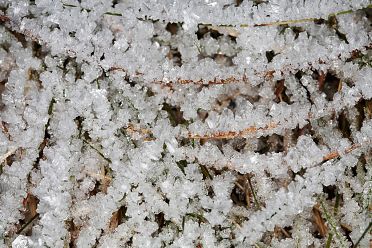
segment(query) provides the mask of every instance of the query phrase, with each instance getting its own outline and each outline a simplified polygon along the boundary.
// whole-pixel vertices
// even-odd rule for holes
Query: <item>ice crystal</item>
[[[372,174],[372,115],[371,2],[367,0],[308,1],[296,0],[246,0],[88,1],[2,0],[0,8],[0,247],[310,247],[368,247],[371,224]]]

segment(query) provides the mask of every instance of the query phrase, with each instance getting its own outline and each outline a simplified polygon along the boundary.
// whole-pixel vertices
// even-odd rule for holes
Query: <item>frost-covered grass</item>
[[[226,0],[162,1],[16,0],[0,0],[0,247],[292,247],[370,247],[372,195],[372,51],[371,0],[304,1],[300,0]]]

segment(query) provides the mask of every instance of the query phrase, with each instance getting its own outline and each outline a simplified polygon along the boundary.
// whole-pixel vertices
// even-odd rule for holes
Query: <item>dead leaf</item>
[[[321,215],[321,213],[318,207],[319,206],[314,206],[312,211],[313,213],[314,220],[318,231],[321,237],[326,237],[328,230],[324,220]]]

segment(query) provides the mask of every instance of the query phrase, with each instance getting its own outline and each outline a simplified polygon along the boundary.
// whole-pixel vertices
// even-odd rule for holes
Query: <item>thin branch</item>
[[[189,133],[187,138],[194,139],[207,139],[205,140],[212,139],[231,139],[239,137],[244,137],[244,136],[262,131],[266,131],[270,130],[279,126],[278,123],[270,123],[264,127],[259,127],[251,126],[240,131],[236,131],[217,132],[210,134],[201,135]]]
[[[296,24],[300,23],[313,22],[323,18],[313,18],[309,17],[311,18],[306,18],[290,20],[278,21],[264,23],[244,24],[235,25],[223,24],[215,25],[207,23],[197,23],[200,25],[204,25],[204,26],[213,28],[220,27],[224,27],[231,28],[235,27],[244,28],[252,28],[266,26],[276,26],[285,25]],[[337,16],[353,13],[360,10],[372,8],[372,4],[360,9],[352,10],[352,9],[340,11],[328,14],[328,18],[332,17]],[[160,20],[156,19],[154,19],[150,17],[146,16],[147,17],[143,18],[138,17],[137,19],[144,21],[148,21],[155,22]]]
[[[172,84],[180,84],[184,85],[188,84],[205,85],[218,85],[222,84],[243,83],[248,82],[248,79],[245,74],[241,76],[230,75],[225,78],[215,78],[212,80],[205,80],[203,79],[195,80],[184,78],[178,78],[174,81],[156,80],[152,81],[152,83],[162,84],[167,86],[172,87]],[[27,37],[40,44],[44,44],[46,42],[38,36],[32,33],[30,30],[24,29],[22,32],[18,31],[14,31]],[[270,70],[265,71],[255,71],[252,73],[256,76],[262,77],[266,79],[270,79],[276,71]],[[275,25],[273,24],[280,25],[286,24],[290,22],[297,22],[315,18],[308,18],[306,19],[278,22],[258,24],[252,25],[258,27],[262,26]],[[0,15],[0,22],[7,23],[11,23],[12,21],[8,16],[4,15]],[[113,66],[108,70],[111,71],[120,70],[126,72],[126,69],[119,66]],[[76,56],[76,51],[74,51],[72,47],[66,50],[67,55],[72,56]],[[284,65],[282,70],[280,70],[281,72],[294,70],[289,63],[288,65]],[[105,15],[121,16],[121,13],[106,12]],[[341,11],[343,12],[329,15],[339,15],[348,13],[352,13],[354,11]],[[135,72],[135,77],[144,75],[144,73],[140,72]],[[79,7],[74,5],[66,5],[66,7]],[[372,45],[371,43],[365,47],[371,47]],[[225,25],[221,25],[221,27],[230,27]],[[371,8],[372,6],[371,4],[366,8]],[[311,62],[307,65],[311,68]],[[244,23],[242,26],[244,27]]]
[[[214,80],[205,80],[201,79],[197,80],[185,79],[178,78],[174,81],[163,81],[161,80],[153,81],[153,83],[171,85],[175,83],[178,84],[184,84],[209,85],[213,85],[228,84],[242,82],[247,82],[247,79],[245,75],[244,74],[242,78],[231,76],[224,79],[222,78],[214,78]]]
[[[329,153],[323,157],[323,162],[327,162],[326,161],[340,157],[343,154],[339,154],[341,153],[337,151],[334,151]],[[358,148],[362,146],[362,144],[354,144],[344,150],[344,153],[347,154]]]
[[[244,24],[240,25],[240,27],[244,28],[251,27],[270,26],[274,26],[287,25],[301,23],[309,22],[313,22],[319,20],[319,18],[302,18],[304,19],[290,20],[282,21],[263,23],[250,25]],[[358,10],[352,11],[354,10],[344,10],[346,11],[341,11],[329,14],[328,17],[329,18],[333,16],[337,16],[342,15],[349,14],[354,12]],[[365,9],[371,8],[372,6],[372,5],[368,5]]]

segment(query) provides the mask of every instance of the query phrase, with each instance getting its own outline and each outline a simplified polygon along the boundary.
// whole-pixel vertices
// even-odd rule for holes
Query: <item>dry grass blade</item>
[[[261,209],[261,205],[258,200],[258,198],[255,191],[254,190],[253,185],[251,181],[251,177],[249,176],[248,175],[247,180],[249,187],[251,193],[252,193],[255,205],[257,210]]]

